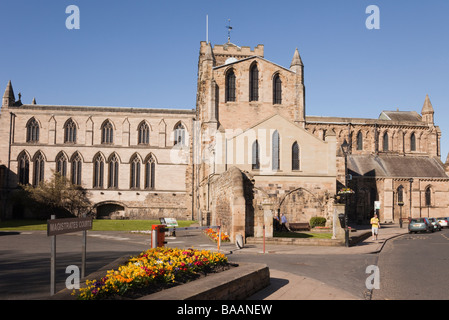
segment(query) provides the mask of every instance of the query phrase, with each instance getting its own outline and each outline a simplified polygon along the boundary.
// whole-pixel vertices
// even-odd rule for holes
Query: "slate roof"
[[[354,176],[379,177],[401,177],[408,178],[412,177],[417,178],[449,178],[446,174],[442,163],[433,157],[423,156],[409,156],[387,155],[348,155],[348,172]]]
[[[379,119],[385,120],[398,121],[404,121],[411,122],[422,121],[422,118],[417,112],[413,111],[383,111],[379,117]]]

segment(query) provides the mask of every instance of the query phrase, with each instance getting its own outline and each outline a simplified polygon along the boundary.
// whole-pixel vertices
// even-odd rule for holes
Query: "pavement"
[[[362,300],[361,298],[339,289],[314,279],[274,269],[270,269],[270,276],[271,284],[267,287],[247,299],[249,300]],[[221,246],[220,251],[226,253],[238,254],[242,253],[275,254],[375,254],[380,252],[388,240],[407,233],[408,231],[406,223],[401,229],[398,224],[385,224],[380,228],[377,240],[373,240],[370,236],[350,247],[341,246],[337,247],[333,246],[310,246],[288,245],[277,245],[275,244],[265,245],[265,253],[263,250],[263,245],[256,244],[252,244],[239,249],[233,244],[226,244]],[[351,237],[370,234],[371,230],[366,228],[351,233]]]

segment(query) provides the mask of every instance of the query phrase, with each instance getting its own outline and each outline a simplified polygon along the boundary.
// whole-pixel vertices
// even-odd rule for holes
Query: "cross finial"
[[[232,20],[228,19],[228,25],[226,27],[228,30],[228,43],[230,43],[230,35],[232,28],[230,22]]]

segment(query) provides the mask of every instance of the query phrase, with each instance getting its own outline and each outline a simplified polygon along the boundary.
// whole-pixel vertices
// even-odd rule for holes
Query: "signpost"
[[[75,218],[59,219],[55,219],[55,215],[51,215],[51,219],[47,220],[47,236],[51,236],[51,283],[50,287],[51,295],[55,295],[55,285],[56,263],[56,235],[76,232],[83,231],[82,242],[82,264],[81,277],[85,277],[86,261],[86,243],[87,235],[86,231],[92,229],[93,222],[93,218]]]

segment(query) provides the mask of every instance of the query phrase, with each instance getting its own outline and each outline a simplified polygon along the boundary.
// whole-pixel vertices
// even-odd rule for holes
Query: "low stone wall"
[[[183,285],[164,290],[141,298],[138,300],[244,300],[270,284],[270,279],[269,268],[264,264],[242,263],[239,266],[226,271],[210,275]]]
[[[344,240],[336,239],[337,240],[329,239],[313,239],[291,238],[265,238],[265,244],[276,245],[292,245],[315,246],[345,246]],[[247,244],[262,244],[264,240],[259,237],[255,238],[253,237],[249,237],[245,239]]]
[[[208,275],[197,280],[142,297],[138,300],[242,300],[247,298],[270,284],[270,275],[268,266],[264,264],[240,263],[238,266],[222,272]],[[107,270],[114,269],[128,261],[130,255],[119,258],[83,279],[82,284],[88,279],[90,280],[99,279],[106,275]],[[73,290],[64,289],[47,299],[52,300],[76,300],[76,297],[71,294]]]

